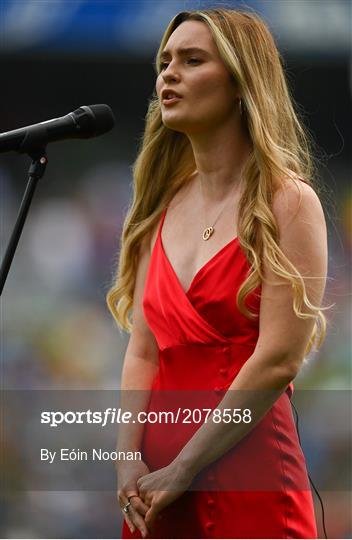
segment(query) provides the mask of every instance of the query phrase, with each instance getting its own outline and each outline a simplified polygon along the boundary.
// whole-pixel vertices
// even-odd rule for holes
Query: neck
[[[234,189],[234,184],[241,185],[242,169],[252,149],[252,145],[241,129],[239,125],[234,124],[234,119],[232,118],[224,125],[194,134],[188,135],[193,151],[197,172],[202,183],[204,198],[214,201],[224,199],[228,193]]]

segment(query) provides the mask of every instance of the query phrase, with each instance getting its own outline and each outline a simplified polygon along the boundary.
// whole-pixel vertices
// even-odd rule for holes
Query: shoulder
[[[308,184],[302,179],[285,181],[282,186],[278,188],[273,196],[272,205],[272,210],[276,220],[280,233],[289,228],[296,228],[301,232],[312,227],[315,230],[320,228],[324,230],[326,226],[323,208],[319,197],[312,186]]]

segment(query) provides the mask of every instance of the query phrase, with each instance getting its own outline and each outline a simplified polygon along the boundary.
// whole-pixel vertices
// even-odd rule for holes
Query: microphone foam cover
[[[103,134],[112,129],[115,123],[115,117],[110,107],[105,104],[94,104],[96,105],[82,106],[72,113],[74,116],[79,127],[79,137],[84,138],[88,138]]]
[[[112,109],[108,105],[104,104],[96,104],[94,105],[90,105],[89,108],[92,112],[95,117],[96,121],[96,135],[104,133],[112,129],[115,124],[115,118]]]

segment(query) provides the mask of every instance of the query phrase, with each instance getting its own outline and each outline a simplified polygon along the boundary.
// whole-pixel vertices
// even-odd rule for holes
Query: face
[[[161,60],[161,72],[156,81],[156,91],[161,103],[162,120],[164,125],[174,130],[190,134],[212,129],[224,122],[228,122],[236,110],[236,101],[239,96],[236,86],[219,54],[210,30],[206,24],[200,21],[189,20],[180,24],[170,36],[165,46]]]

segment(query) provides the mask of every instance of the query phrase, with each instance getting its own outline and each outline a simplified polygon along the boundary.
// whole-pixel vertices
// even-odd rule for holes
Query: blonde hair
[[[278,244],[278,227],[272,211],[272,198],[276,188],[283,184],[283,178],[294,182],[301,176],[310,186],[316,171],[312,156],[312,142],[302,123],[298,119],[285,78],[281,58],[272,36],[264,21],[256,13],[220,8],[179,13],[172,19],[163,36],[156,58],[156,70],[160,74],[160,54],[173,31],[185,20],[196,20],[205,23],[211,32],[222,59],[239,86],[242,98],[242,120],[253,144],[253,150],[244,166],[243,175],[245,188],[239,204],[238,235],[250,265],[250,273],[239,289],[236,300],[239,309],[246,317],[253,318],[257,315],[250,312],[245,305],[245,297],[263,282],[263,259],[267,260],[274,273],[290,283],[293,289],[293,309],[298,318],[313,318],[315,322],[306,350],[307,355],[315,343],[320,326],[320,333],[317,348],[323,343],[326,333],[326,320],[322,310],[329,309],[313,305],[308,299],[303,278],[281,250]],[[115,282],[107,294],[107,304],[119,327],[131,332],[132,323],[128,316],[132,306],[139,250],[142,240],[160,219],[163,209],[196,169],[191,144],[185,134],[166,128],[162,121],[159,99],[154,92],[150,101],[140,150],[133,169],[133,199],[123,226],[119,263]],[[302,313],[303,305],[307,306],[313,313]]]

